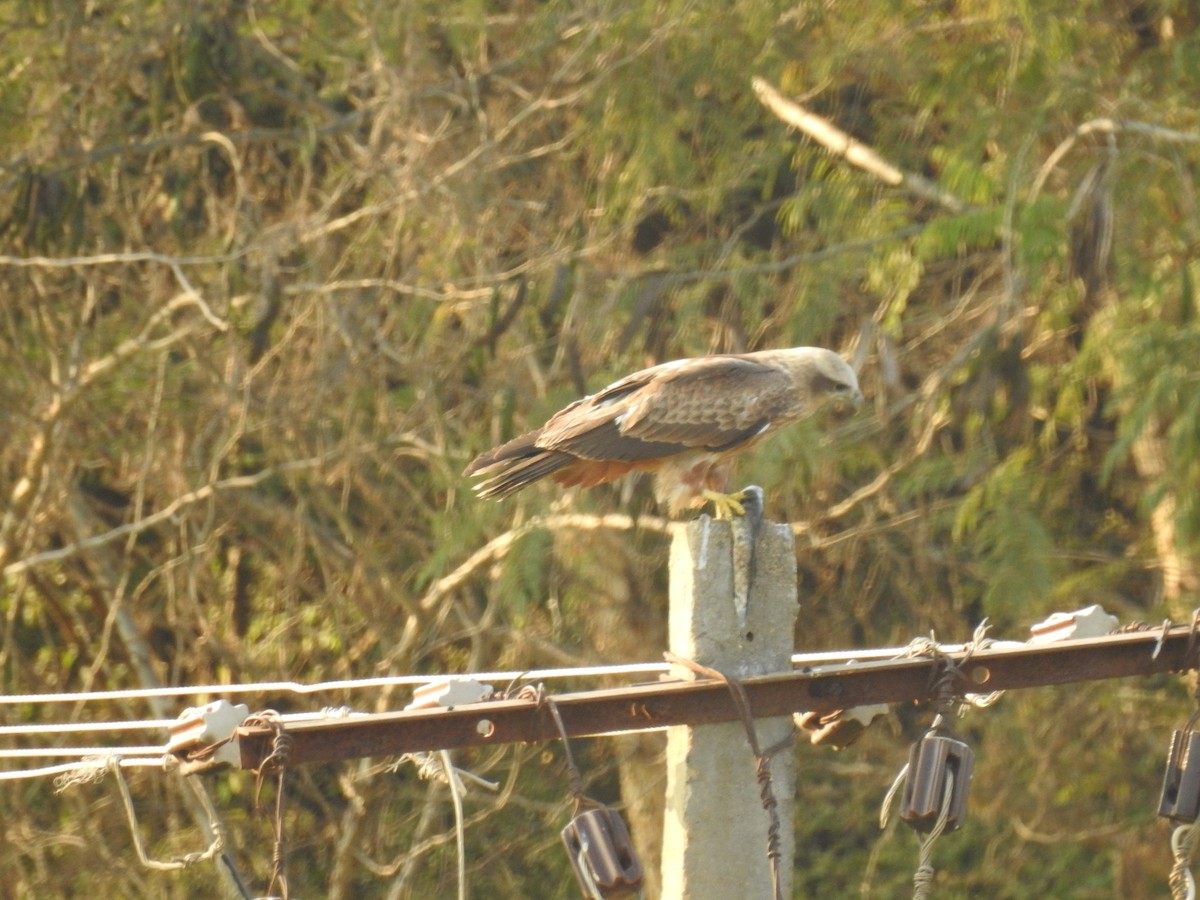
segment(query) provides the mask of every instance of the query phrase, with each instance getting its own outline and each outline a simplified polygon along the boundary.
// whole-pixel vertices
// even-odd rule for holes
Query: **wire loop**
[[[286,837],[284,827],[285,774],[295,741],[287,732],[280,716],[275,710],[265,710],[248,717],[243,723],[244,727],[269,727],[274,733],[271,752],[261,762],[255,773],[257,777],[255,802],[261,811],[260,797],[265,775],[273,772],[276,776],[276,794],[272,822],[274,837],[272,851],[272,872],[268,887],[269,895],[278,883],[282,900],[289,900],[289,891],[286,870]]]

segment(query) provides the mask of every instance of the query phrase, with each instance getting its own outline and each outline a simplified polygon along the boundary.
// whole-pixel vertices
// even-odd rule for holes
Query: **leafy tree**
[[[1196,299],[1197,12],[1183,2],[894,4],[451,2],[21,1],[0,9],[0,237],[1,560],[4,625],[0,662],[7,693],[355,677],[654,659],[663,647],[666,541],[642,483],[563,496],[537,488],[502,506],[477,502],[459,473],[470,456],[628,370],[678,356],[808,343],[839,347],[860,361],[871,409],[851,422],[797,427],[762,448],[741,472],[768,489],[770,515],[795,524],[804,611],[801,646],[893,645],[929,631],[961,639],[986,615],[1008,637],[1052,611],[1099,601],[1126,620],[1187,617],[1200,591],[1200,404]],[[1174,680],[1028,692],[966,720],[978,757],[969,826],[938,844],[939,888],[949,895],[1100,897],[1160,893],[1169,865],[1165,829],[1152,821],[1165,733],[1189,708]],[[452,820],[443,786],[367,763],[296,771],[288,786],[289,884],[329,896],[451,896],[456,873]],[[3,865],[15,895],[197,896],[228,890],[208,866],[163,875],[139,867],[111,784],[54,790],[45,779],[5,783]],[[844,755],[805,750],[797,895],[893,895],[909,884],[913,845],[873,826],[879,800],[922,720],[904,710]],[[460,754],[460,763],[504,784],[467,797],[469,881],[479,894],[573,896],[566,860],[552,846],[568,813],[560,752],[553,747]],[[654,738],[583,742],[589,791],[624,804],[652,855],[661,775]],[[178,778],[128,774],[148,851],[162,859],[203,846],[201,801]],[[253,779],[235,771],[203,778],[229,832],[230,859],[256,887],[270,880],[270,821],[255,812]],[[754,91],[757,77],[916,178],[893,184],[791,130]],[[4,725],[176,716],[173,704],[115,701],[100,708],[6,703]],[[386,710],[406,698],[334,691],[312,703]],[[265,695],[253,705],[308,709],[290,696]]]

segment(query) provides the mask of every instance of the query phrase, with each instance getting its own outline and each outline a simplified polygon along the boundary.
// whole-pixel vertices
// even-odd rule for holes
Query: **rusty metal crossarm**
[[[288,764],[315,763],[452,748],[552,740],[559,736],[548,708],[530,699],[486,701],[453,708],[425,709],[290,724],[286,729],[293,742]],[[1189,627],[1177,626],[1163,634],[1161,629],[1044,644],[978,650],[963,665],[958,687],[964,692],[989,692],[1195,669],[1199,647]],[[756,718],[882,703],[911,702],[928,698],[934,662],[929,658],[874,661],[825,666],[778,675],[745,678],[742,682]],[[669,681],[555,695],[555,700],[568,736],[590,736],[729,721],[740,718],[724,683],[707,681]],[[270,753],[273,731],[261,727],[237,728],[241,769],[256,770]],[[961,662],[964,653],[947,656]]]

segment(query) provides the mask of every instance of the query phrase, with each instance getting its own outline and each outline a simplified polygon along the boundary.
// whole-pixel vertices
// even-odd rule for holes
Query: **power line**
[[[552,681],[560,679],[630,674],[659,675],[670,672],[670,665],[660,662],[475,673],[464,675],[400,675],[302,684],[297,682],[266,682],[237,685],[215,685],[173,686],[164,688],[19,695],[0,695],[0,704],[26,704],[139,699],[168,696],[199,696],[215,694],[269,693],[278,690],[307,695],[327,691],[385,686],[420,686],[447,680],[487,681],[509,683],[516,681]],[[91,734],[136,731],[163,732],[176,723],[178,719],[142,719],[113,721],[33,723],[0,726],[0,736],[33,737],[72,734]],[[828,665],[841,665],[853,660],[861,661],[894,659],[904,656],[907,647],[891,647],[854,650],[837,650],[797,653],[792,656],[793,665],[803,668]],[[294,712],[281,715],[281,721],[288,723],[366,715],[348,709],[326,710],[316,712]],[[0,757],[57,757],[73,755],[62,748],[51,748],[44,750],[0,751]],[[938,644],[939,653],[959,653],[965,646],[960,643]],[[87,748],[94,753],[123,753],[122,748]],[[997,646],[1025,646],[1017,642],[997,642]]]
[[[0,736],[11,735],[19,736],[73,733],[86,733],[142,730],[147,731],[168,729],[176,720],[161,719],[108,722],[40,723],[24,725],[12,725],[0,726]]]
[[[343,720],[299,723],[286,729],[291,740],[290,765],[462,747],[548,740],[559,736],[543,707],[531,700],[497,700],[454,707],[365,715]],[[1041,644],[1004,645],[974,652],[955,681],[955,689],[964,694],[1064,684],[1196,668],[1197,637],[1189,626]],[[755,718],[811,711],[830,711],[880,703],[908,702],[929,698],[932,668],[939,660],[908,658],[818,666],[790,673],[749,678],[743,681]],[[711,681],[673,681],[557,695],[554,699],[569,736],[593,736],[735,720],[738,714],[723,684]],[[271,751],[272,730],[253,727],[237,729],[242,769],[258,769]],[[945,655],[961,662],[965,653]]]
[[[243,684],[210,684],[167,686],[155,688],[0,695],[0,705],[94,702],[116,700],[280,692],[304,695],[325,692],[393,686],[418,686],[455,678],[502,683],[515,680],[550,681],[560,679],[635,674],[654,675],[668,673],[672,667],[662,662],[637,663],[522,670],[508,670],[463,674],[431,674],[384,676],[305,683],[293,681],[254,682]],[[792,664],[799,667],[843,663],[853,660],[875,660],[896,658],[905,655],[906,646],[852,650],[833,650],[792,654]],[[94,724],[99,730],[108,727],[168,727],[174,720],[145,720],[114,725],[91,723],[76,729],[82,731]],[[951,653],[962,651],[962,643],[938,644],[940,652]],[[0,726],[0,734],[21,733],[20,726]],[[1019,642],[997,642],[997,646],[1025,646]],[[74,727],[63,724],[63,730],[70,730]]]
[[[100,733],[137,730],[150,731],[168,731],[179,719],[155,719],[107,722],[67,723],[32,723],[25,725],[0,726],[0,735],[27,737],[80,733]],[[342,708],[328,709],[315,712],[297,712],[279,715],[280,720],[286,723],[304,722],[328,719],[342,719],[366,714]],[[56,756],[71,755],[61,752],[62,748],[45,748],[41,750],[15,751],[0,749],[0,758],[7,756]],[[99,753],[110,753],[121,752],[122,748],[92,748]],[[165,747],[149,748],[149,752],[165,752]]]
[[[82,770],[93,769],[101,772],[107,768],[110,759],[115,759],[116,763],[123,768],[143,767],[163,769],[166,763],[163,756],[149,758],[113,756],[109,751],[103,751],[105,755],[98,755],[91,758],[81,759],[73,762],[20,770],[0,771],[0,781],[27,779],[78,773]]]
[[[304,695],[322,692],[392,686],[415,686],[443,680],[448,676],[431,674],[427,675],[404,675],[336,680],[307,684],[294,681],[276,681],[237,685],[213,684],[120,690],[0,695],[0,705],[91,702],[100,701],[207,695],[225,696],[248,693],[291,693]],[[546,680],[592,676],[634,674],[657,674],[670,670],[666,663],[636,663],[612,665],[530,670],[485,672],[466,676],[474,679],[501,682],[519,679]]]
[[[158,754],[160,757],[168,751],[166,745],[145,745],[141,746],[105,747],[64,747],[42,748],[0,748],[0,759],[11,758],[48,758],[63,757],[80,759],[97,756],[114,756],[127,757]]]
[[[501,700],[455,707],[367,715],[344,709],[284,714],[280,718],[297,745],[291,760],[295,763],[519,741],[539,741],[556,737],[535,704],[522,700]],[[974,654],[960,689],[989,691],[1185,669],[1196,665],[1189,657],[1195,649],[1190,629],[1180,626],[1164,632],[1156,630],[1038,645],[1004,642]],[[795,654],[798,672],[745,680],[755,716],[829,710],[870,704],[919,700],[927,693],[929,659],[898,659],[904,647]],[[722,689],[709,683],[675,681],[563,694],[556,699],[569,735],[593,735],[661,729],[672,725],[732,720],[734,714]],[[236,686],[207,685],[146,691],[116,691],[0,697],[0,702],[58,702],[60,697],[92,700],[168,694],[241,693],[279,689],[308,694],[337,688],[428,684],[434,676],[391,676],[311,684],[276,682]],[[53,723],[0,726],[0,735],[29,736],[168,729],[175,720],[152,719],[117,722]],[[120,747],[60,747],[0,749],[0,759],[118,757],[129,759],[155,754],[160,765],[166,746],[140,745]],[[662,673],[670,668],[663,662],[620,665],[474,674],[473,679],[537,681],[586,675]],[[263,733],[248,728],[240,733],[242,767],[255,769],[263,757]],[[0,779],[68,771],[76,764],[0,773]],[[937,649],[952,658],[963,650],[963,644],[946,644]]]

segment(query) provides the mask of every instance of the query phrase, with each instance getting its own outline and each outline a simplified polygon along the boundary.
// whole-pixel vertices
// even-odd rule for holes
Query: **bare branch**
[[[949,418],[945,413],[938,411],[931,416],[921,437],[913,449],[901,459],[894,462],[882,471],[869,483],[859,488],[846,498],[822,511],[819,515],[807,521],[792,523],[793,534],[797,536],[811,532],[817,523],[831,521],[844,516],[864,501],[878,494],[891,483],[894,476],[904,470],[927,452],[935,435],[949,422]]]
[[[883,158],[871,148],[852,137],[832,123],[788,98],[763,79],[755,77],[752,82],[753,89],[762,103],[785,123],[803,132],[835,154],[892,186],[903,187],[916,196],[956,213],[967,211],[969,205],[918,174],[901,170]]]
[[[1150,137],[1156,140],[1174,143],[1200,143],[1200,133],[1180,131],[1137,121],[1106,118],[1097,118],[1079,125],[1067,138],[1063,140],[1047,158],[1038,173],[1029,192],[1030,203],[1037,198],[1050,174],[1059,163],[1081,138],[1093,133],[1113,135],[1128,132]]]
[[[9,564],[0,571],[5,576],[16,575],[42,564],[61,560],[146,530],[174,516],[189,506],[209,498],[222,491],[254,487],[269,478],[285,472],[314,467],[321,462],[319,457],[285,463],[265,469],[250,475],[234,477],[214,482],[182,495],[160,510],[137,520],[57,549],[41,552]]]
[[[0,254],[0,264],[20,268],[78,268],[102,265],[125,264],[140,262],[157,262],[170,268],[183,293],[170,303],[177,304],[171,311],[184,301],[196,306],[205,319],[214,327],[223,332],[229,328],[228,322],[216,315],[183,272],[182,265],[221,261],[225,258],[176,258],[152,252],[136,252],[132,253],[113,253],[74,257],[22,257]]]
[[[592,530],[601,529],[624,530],[642,529],[667,534],[671,526],[667,520],[657,516],[643,516],[635,517],[623,514],[594,515],[582,514],[558,514],[534,518],[494,538],[472,554],[452,572],[441,578],[431,586],[420,602],[423,610],[434,610],[447,595],[466,581],[477,569],[503,558],[522,537],[534,531],[563,529]]]
[[[154,253],[131,253],[59,258],[0,256],[0,264],[21,268],[70,268],[150,261],[163,263],[171,269],[182,290],[151,314],[138,334],[124,340],[108,353],[84,365],[73,364],[68,379],[60,379],[54,369],[51,375],[54,391],[33,416],[38,429],[28,441],[28,449],[22,471],[11,491],[0,524],[0,566],[4,566],[11,552],[11,540],[19,523],[27,513],[29,499],[49,452],[51,435],[66,408],[95,380],[137,353],[168,347],[192,333],[196,323],[186,323],[157,339],[152,336],[155,329],[181,308],[195,307],[206,321],[220,331],[228,330],[229,324],[215,314],[182,271],[183,261]],[[51,356],[51,367],[57,364]]]
[[[151,339],[150,333],[158,324],[179,309],[191,305],[199,305],[203,311],[207,309],[202,302],[196,304],[198,297],[185,294],[180,294],[170,300],[152,315],[138,334],[123,341],[110,352],[84,366],[69,389],[72,393],[76,393],[88,385],[99,376],[112,369],[121,362],[139,351],[161,349],[171,345],[191,332],[191,327],[186,325],[172,331],[159,339]],[[204,317],[211,321],[210,314]]]

